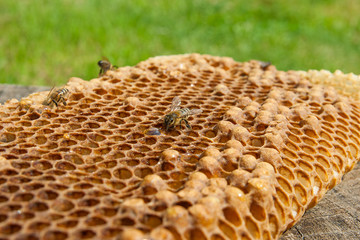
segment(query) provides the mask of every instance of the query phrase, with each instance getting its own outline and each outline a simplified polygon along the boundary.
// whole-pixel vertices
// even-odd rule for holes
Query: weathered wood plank
[[[2,104],[8,100],[9,99],[15,98],[19,100],[23,97],[24,97],[32,93],[41,91],[45,91],[50,89],[50,87],[42,86],[25,86],[6,84],[0,84],[0,103]]]

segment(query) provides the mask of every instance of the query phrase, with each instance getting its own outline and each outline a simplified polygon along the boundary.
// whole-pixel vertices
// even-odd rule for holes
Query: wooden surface
[[[280,240],[331,240],[360,240],[360,164],[357,164],[354,170],[345,175],[342,182],[326,194],[322,200],[313,208],[307,211],[299,222],[293,227],[284,233]],[[2,84],[4,85],[0,85],[0,103],[4,103],[7,99],[14,98],[19,99],[31,93],[39,91],[49,90],[51,87],[22,86]]]
[[[0,103],[3,104],[6,100],[10,99],[15,98],[19,100],[23,97],[35,92],[48,90],[52,88],[51,87],[37,86],[24,86],[16,85],[4,84],[0,84]]]

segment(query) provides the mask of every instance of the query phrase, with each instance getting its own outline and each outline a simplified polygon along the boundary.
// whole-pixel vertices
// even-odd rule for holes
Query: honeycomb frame
[[[360,123],[360,109],[357,100],[338,93],[331,87],[314,84],[324,72],[280,71],[273,66],[254,61],[240,63],[228,58],[194,54],[150,58],[133,67],[123,67],[88,82],[77,78],[71,78],[65,87],[70,91],[66,106],[51,108],[41,105],[48,92],[35,93],[24,99],[32,103],[30,107],[20,107],[18,100],[10,100],[0,107],[0,239],[32,240],[39,239],[201,239],[205,240],[240,239],[277,239],[283,231],[295,224],[307,209],[315,205],[327,191],[340,182],[343,174],[352,169],[359,159]],[[148,128],[162,128],[162,120],[176,95],[182,99],[182,107],[203,109],[202,113],[188,118],[193,130],[175,128],[168,132],[161,131],[161,135],[146,135]],[[326,73],[326,80],[333,75]],[[337,79],[342,77],[337,71]]]

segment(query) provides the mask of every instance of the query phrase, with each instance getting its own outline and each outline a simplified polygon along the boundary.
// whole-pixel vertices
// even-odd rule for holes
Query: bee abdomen
[[[65,95],[70,92],[69,91],[67,88],[63,88],[65,89],[61,89],[57,91],[58,95],[63,96],[61,95]]]

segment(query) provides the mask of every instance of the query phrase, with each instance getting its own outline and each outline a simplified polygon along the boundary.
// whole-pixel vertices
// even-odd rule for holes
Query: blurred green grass
[[[200,53],[232,57],[238,61],[246,61],[252,59],[271,61],[278,69],[285,70],[328,69],[332,71],[339,69],[345,72],[360,73],[360,26],[357,21],[360,10],[360,1],[352,0],[337,1],[333,0],[297,0],[293,1],[283,0],[226,1],[218,0],[193,0],[171,1],[163,0],[153,1],[143,0],[123,1],[109,0],[105,1],[95,0],[28,0],[16,1],[0,0],[0,83],[7,83],[29,85],[60,85],[66,83],[69,78],[73,76],[89,79],[96,77],[98,73],[97,61],[106,55],[113,63],[119,66],[132,65],[153,56],[196,52]]]

